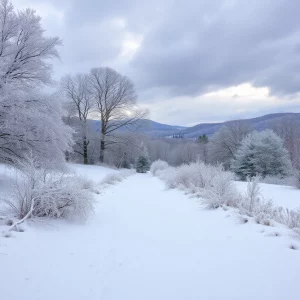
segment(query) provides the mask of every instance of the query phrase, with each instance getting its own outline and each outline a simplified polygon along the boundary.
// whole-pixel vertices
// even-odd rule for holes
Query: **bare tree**
[[[127,132],[121,133],[116,133],[114,137],[116,143],[111,147],[109,152],[105,155],[105,162],[112,165],[116,166],[118,168],[129,168],[135,164],[137,158],[141,151],[141,143],[145,138],[145,137],[135,133]]]
[[[282,119],[276,121],[270,122],[269,127],[277,134],[283,139],[285,148],[288,150],[293,166],[297,168],[300,168],[300,122],[293,116],[287,116],[280,118]]]
[[[68,75],[61,80],[61,85],[65,95],[71,105],[69,107],[69,112],[76,112],[79,119],[80,125],[80,136],[81,141],[76,143],[79,147],[79,151],[75,150],[78,153],[83,156],[83,160],[84,164],[88,164],[89,160],[88,153],[88,147],[89,143],[88,136],[87,120],[93,107],[92,95],[91,94],[88,87],[89,80],[87,75],[78,74],[74,76]]]
[[[136,122],[145,117],[145,112],[139,109],[136,104],[137,97],[134,86],[131,80],[110,68],[93,68],[90,73],[90,88],[94,98],[97,108],[97,113],[99,116],[101,122],[100,137],[100,150],[99,161],[104,162],[104,154],[106,149],[110,142],[115,144],[115,141],[110,141],[109,139],[113,134],[113,133],[122,128],[132,126],[138,123]]]
[[[242,140],[253,130],[250,124],[244,121],[234,121],[236,122],[231,122],[226,125],[222,126],[213,136],[210,140],[210,142],[208,145],[210,157],[210,161],[213,163],[223,163],[226,169],[230,167],[231,160],[236,152],[240,145]]]

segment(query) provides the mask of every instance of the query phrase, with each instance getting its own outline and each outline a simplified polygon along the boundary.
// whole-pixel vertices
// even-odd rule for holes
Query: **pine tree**
[[[150,170],[150,161],[148,156],[148,152],[146,148],[142,142],[141,147],[141,153],[137,160],[136,165],[136,171],[139,173],[145,173]]]
[[[266,177],[267,175],[284,177],[291,171],[292,167],[288,152],[283,146],[283,142],[280,137],[270,130],[266,130],[262,132],[254,132],[250,134],[243,140],[239,149],[238,149],[232,162],[232,170],[243,180],[247,179],[247,177],[252,177],[257,176]]]
[[[206,134],[204,134],[202,135],[197,138],[197,142],[199,143],[206,144],[208,143],[208,138]]]

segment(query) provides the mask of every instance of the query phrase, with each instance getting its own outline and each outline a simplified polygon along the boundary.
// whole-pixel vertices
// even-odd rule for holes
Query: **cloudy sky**
[[[15,8],[20,9],[28,7],[34,8],[43,19],[43,23],[48,35],[55,35],[62,38],[61,61],[55,62],[54,73],[56,80],[66,73],[88,72],[91,67],[110,66],[134,80],[139,96],[139,104],[150,109],[150,118],[159,122],[177,125],[192,125],[203,122],[214,122],[232,119],[251,117],[273,112],[300,112],[300,24],[299,20],[300,0],[134,0],[12,0]]]

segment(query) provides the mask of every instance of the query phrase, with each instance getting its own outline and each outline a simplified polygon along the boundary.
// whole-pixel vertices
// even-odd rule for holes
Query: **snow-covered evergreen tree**
[[[145,173],[150,170],[150,162],[147,149],[146,148],[144,144],[142,142],[141,147],[141,153],[137,160],[136,165],[136,171],[139,173]]]
[[[239,149],[238,149],[232,162],[232,170],[243,180],[249,177],[259,176],[264,177],[268,175],[273,176],[285,176],[292,170],[291,162],[287,150],[284,148],[282,139],[271,130],[266,130],[262,132],[257,132],[255,131],[247,136],[243,141]]]

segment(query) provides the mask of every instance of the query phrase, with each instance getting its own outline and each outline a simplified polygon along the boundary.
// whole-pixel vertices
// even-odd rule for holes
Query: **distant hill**
[[[137,131],[137,132],[144,133],[150,136],[157,137],[164,137],[172,135],[176,132],[186,129],[186,127],[181,126],[177,126],[162,124],[151,120],[145,119],[141,119],[136,123],[134,127]],[[95,130],[95,131],[99,131],[100,125],[100,121],[94,120],[88,120],[89,126]],[[127,130],[126,128],[121,128],[119,131],[123,132]]]
[[[136,125],[137,131],[148,135],[154,137],[169,137],[175,135],[182,135],[186,138],[195,138],[201,135],[205,134],[209,136],[213,135],[217,131],[224,125],[229,125],[237,121],[243,121],[248,122],[255,129],[259,131],[263,130],[269,127],[271,122],[279,121],[282,117],[289,116],[300,122],[300,113],[275,113],[273,114],[269,114],[259,117],[247,119],[236,120],[228,121],[220,123],[203,123],[190,127],[177,126],[162,124],[151,120],[145,119],[140,120]],[[100,127],[100,122],[95,120],[89,120],[89,124],[92,129],[93,127],[95,131],[98,131]],[[122,128],[120,131],[126,131],[127,129]]]
[[[248,122],[255,129],[259,131],[269,128],[271,122],[279,121],[282,117],[289,116],[296,119],[300,124],[300,113],[275,113],[273,114],[269,114],[259,117],[248,119],[236,120],[228,121],[221,123],[204,123],[196,125],[192,127],[188,127],[177,132],[185,137],[190,138],[195,138],[201,135],[205,134],[209,136],[213,134],[217,131],[224,125],[229,125],[237,121],[243,121]]]

